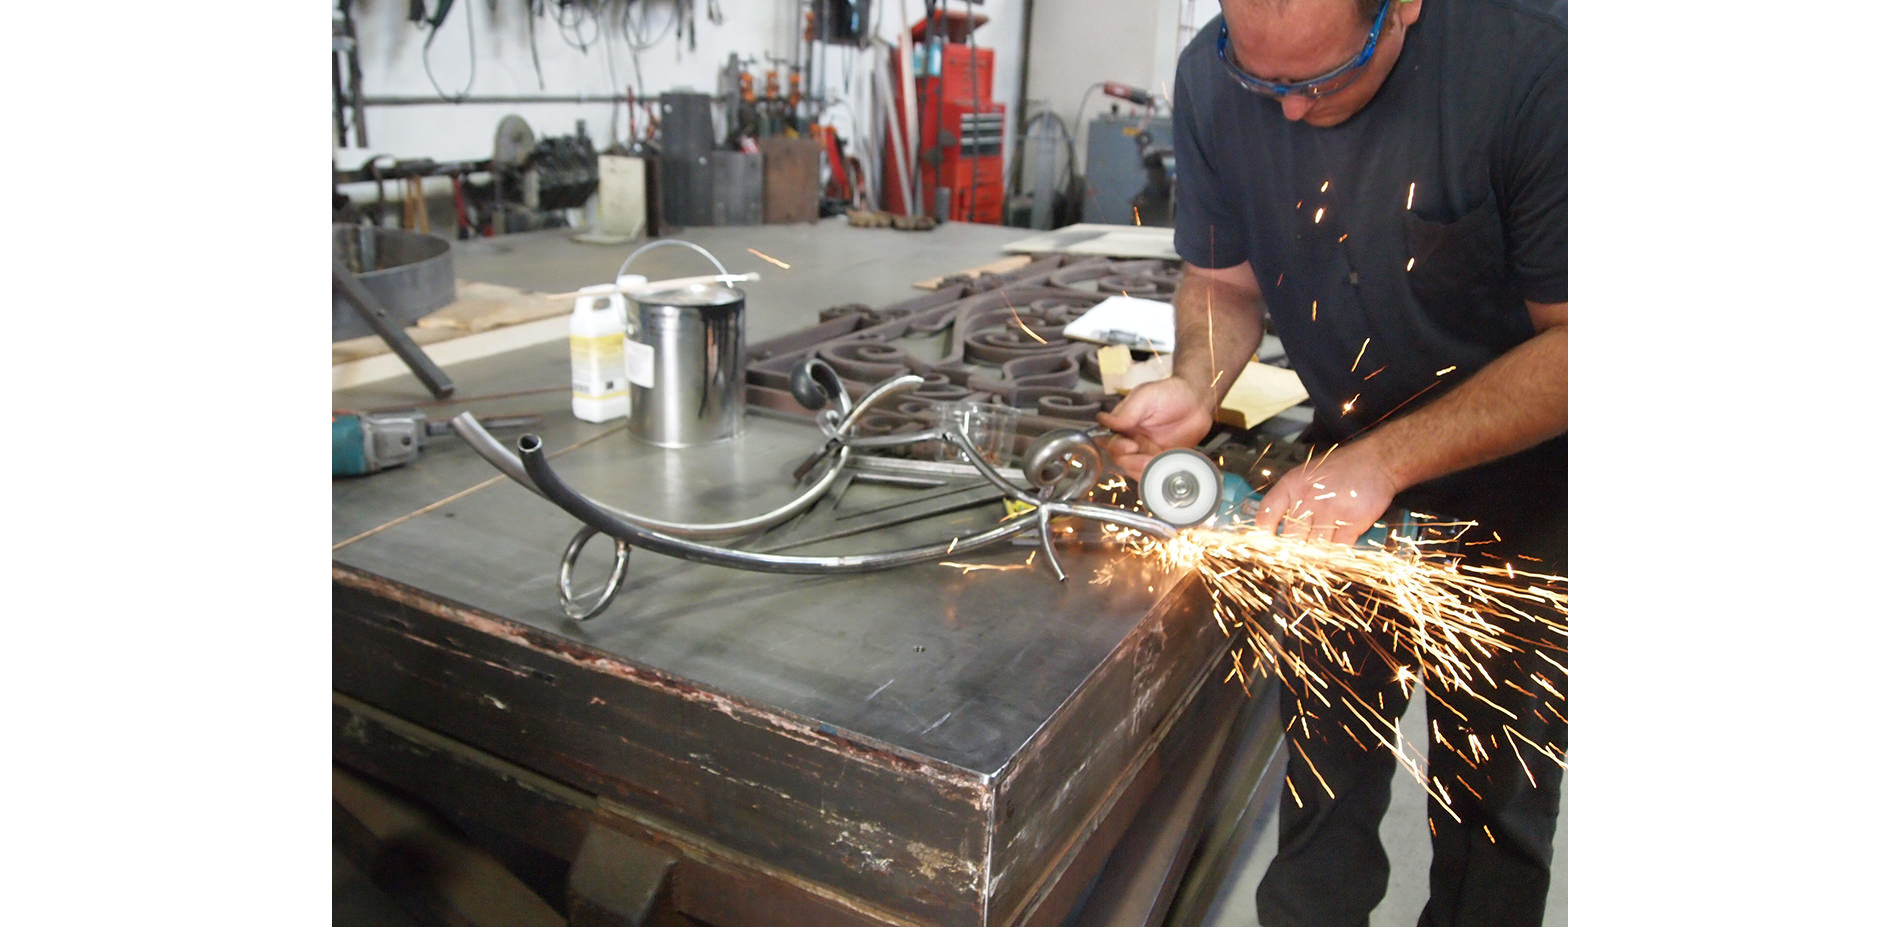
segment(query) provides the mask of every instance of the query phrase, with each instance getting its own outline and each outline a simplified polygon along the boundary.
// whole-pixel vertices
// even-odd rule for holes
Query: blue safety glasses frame
[[[1343,65],[1315,78],[1290,84],[1283,84],[1256,77],[1242,70],[1227,53],[1228,29],[1223,18],[1216,45],[1217,54],[1230,77],[1247,89],[1258,94],[1279,98],[1298,96],[1317,99],[1339,92],[1352,84],[1372,57],[1379,42],[1392,0],[1384,0],[1375,17],[1364,46],[1357,56]]]

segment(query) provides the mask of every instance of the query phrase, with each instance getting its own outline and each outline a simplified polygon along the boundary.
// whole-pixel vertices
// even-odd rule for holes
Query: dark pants
[[[1502,728],[1507,724],[1534,744],[1554,746],[1558,756],[1566,756],[1568,703],[1536,682],[1532,673],[1567,697],[1567,675],[1532,653],[1502,654],[1484,665],[1499,685],[1475,684],[1479,694],[1517,716],[1513,720],[1473,696],[1433,682],[1430,693],[1414,690],[1412,697],[1427,699],[1427,771],[1445,791],[1427,799],[1433,851],[1429,900],[1417,923],[1422,927],[1536,927],[1543,922],[1563,768]],[[1268,927],[1359,927],[1385,895],[1390,866],[1379,837],[1379,824],[1388,807],[1397,761],[1341,703],[1352,698],[1334,689],[1325,691],[1328,707],[1297,683],[1282,686],[1282,716],[1288,748],[1287,776],[1280,798],[1280,845],[1255,895],[1261,925]],[[1543,573],[1567,574],[1566,522],[1560,497],[1526,501],[1479,523],[1504,525],[1503,536],[1523,551],[1537,550]],[[1342,677],[1377,715],[1395,727],[1405,708],[1406,693],[1357,635],[1337,634],[1331,642],[1368,674]],[[1548,638],[1542,652],[1567,666],[1563,638]],[[1421,503],[1421,511],[1454,511],[1440,501]],[[1475,734],[1487,756],[1479,758],[1469,740]],[[1527,695],[1506,684],[1507,678],[1532,694]],[[1448,747],[1431,734],[1434,729],[1452,744]]]

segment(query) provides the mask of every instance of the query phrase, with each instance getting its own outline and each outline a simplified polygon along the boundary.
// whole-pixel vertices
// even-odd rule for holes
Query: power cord
[[[439,96],[445,100],[458,103],[467,98],[472,88],[476,75],[476,59],[472,11],[464,5],[465,20],[467,24],[469,73],[467,84],[458,95],[452,96],[443,91],[432,70],[429,55],[430,48],[440,28],[440,22],[431,24],[428,36],[425,40],[422,52],[422,58],[426,75]]]

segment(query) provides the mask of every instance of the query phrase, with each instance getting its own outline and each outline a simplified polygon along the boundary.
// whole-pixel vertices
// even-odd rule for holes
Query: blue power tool
[[[333,476],[359,476],[406,464],[418,458],[428,438],[450,433],[447,421],[429,421],[421,410],[380,413],[333,412]],[[481,423],[490,430],[531,426],[541,421],[538,415],[481,418]]]
[[[1212,459],[1195,449],[1177,448],[1158,453],[1142,472],[1138,488],[1141,501],[1159,520],[1181,527],[1212,527],[1251,523],[1263,497],[1242,476],[1222,470]],[[1408,514],[1395,507],[1388,515],[1354,542],[1359,546],[1384,547],[1392,534],[1416,537],[1417,526]]]

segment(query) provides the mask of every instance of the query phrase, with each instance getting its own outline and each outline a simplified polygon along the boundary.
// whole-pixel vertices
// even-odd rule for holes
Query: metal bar
[[[364,320],[400,358],[438,400],[454,393],[453,382],[392,319],[374,295],[339,261],[333,258],[333,286]]]

